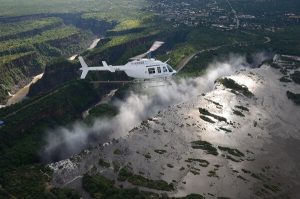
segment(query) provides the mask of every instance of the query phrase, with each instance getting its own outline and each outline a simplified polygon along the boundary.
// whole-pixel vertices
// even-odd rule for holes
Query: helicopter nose
[[[177,73],[178,72],[174,70],[172,74],[172,76],[176,75]]]

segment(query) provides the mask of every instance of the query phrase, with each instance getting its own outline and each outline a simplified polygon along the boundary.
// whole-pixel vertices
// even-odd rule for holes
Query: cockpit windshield
[[[173,70],[171,66],[167,64],[168,65],[166,65],[169,71],[169,72],[173,72]]]

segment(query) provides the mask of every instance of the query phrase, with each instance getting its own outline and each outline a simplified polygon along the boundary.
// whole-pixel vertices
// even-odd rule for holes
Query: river
[[[32,81],[24,87],[19,90],[18,92],[11,96],[11,97],[7,102],[5,106],[8,106],[19,102],[23,100],[27,95],[29,91],[30,85],[35,83],[40,79],[42,78],[43,74],[44,73],[42,73],[38,75],[33,77]]]
[[[87,49],[88,50],[94,49],[97,45],[101,39],[99,38],[95,38],[97,39],[94,39],[92,43]],[[77,54],[73,55],[67,59],[70,60],[72,61],[76,59],[75,58],[79,55]]]
[[[30,85],[35,83],[40,79],[42,78],[43,74],[43,73],[40,74],[36,76],[32,78],[34,79],[28,84],[19,90],[18,92],[11,96],[5,105],[0,105],[0,108],[14,104],[19,102],[23,100],[27,95],[29,91]],[[96,47],[98,43],[101,39],[99,38],[95,38],[92,43],[87,49],[88,50],[90,50]],[[78,55],[79,54],[75,54],[68,58],[68,60],[74,60]]]

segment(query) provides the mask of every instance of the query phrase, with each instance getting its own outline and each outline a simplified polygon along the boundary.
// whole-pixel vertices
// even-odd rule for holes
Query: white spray
[[[206,74],[198,78],[182,79],[167,86],[152,88],[148,94],[140,94],[143,92],[133,92],[127,97],[125,101],[116,102],[116,106],[120,109],[118,115],[110,119],[97,119],[93,122],[92,126],[88,126],[82,122],[78,122],[67,128],[63,127],[50,131],[47,134],[46,140],[47,144],[43,152],[43,158],[47,161],[59,160],[70,157],[72,155],[77,153],[90,146],[94,146],[108,141],[108,139],[121,137],[127,135],[128,131],[137,126],[144,120],[155,115],[160,110],[170,105],[178,104],[198,95],[213,89],[214,82],[218,77],[230,75],[244,67],[249,66],[244,57],[232,55],[225,61],[220,62],[215,61],[209,65]]]

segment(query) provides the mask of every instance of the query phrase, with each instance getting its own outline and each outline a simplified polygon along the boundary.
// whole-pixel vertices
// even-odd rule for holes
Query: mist
[[[108,119],[107,118],[95,119],[92,125],[88,126],[81,122],[77,122],[69,127],[60,127],[56,129],[47,131],[45,139],[47,144],[41,154],[42,158],[46,163],[68,158],[73,155],[78,153],[87,148],[103,144],[114,138],[126,136],[130,130],[137,126],[144,120],[157,114],[161,110],[171,105],[187,101],[192,98],[209,91],[213,89],[215,80],[220,77],[230,75],[243,68],[247,67],[251,67],[244,56],[230,55],[226,60],[218,61],[219,60],[214,61],[208,66],[206,74],[197,78],[180,79],[171,82],[171,84],[158,87],[142,88],[134,92],[129,93],[128,97],[123,101],[116,101],[112,103],[119,108],[119,112],[115,117]]]

